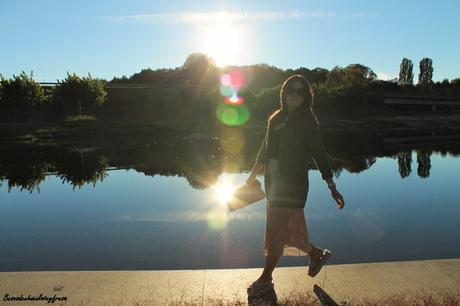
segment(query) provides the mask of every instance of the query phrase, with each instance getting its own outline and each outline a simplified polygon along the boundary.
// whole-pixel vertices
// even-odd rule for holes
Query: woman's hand
[[[246,180],[246,183],[248,183],[252,180],[254,180],[256,179],[256,175],[263,169],[263,164],[255,164],[249,176]]]
[[[331,188],[331,194],[334,199],[339,207],[339,209],[341,209],[343,208],[345,204],[344,200],[342,196],[337,190],[336,188]]]

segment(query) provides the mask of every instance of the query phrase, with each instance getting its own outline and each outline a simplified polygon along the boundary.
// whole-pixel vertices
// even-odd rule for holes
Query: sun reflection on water
[[[217,201],[220,205],[226,206],[228,202],[232,197],[235,189],[235,187],[233,183],[230,179],[226,178],[224,178],[224,179],[215,184],[213,188],[214,190],[214,196]]]
[[[231,199],[236,188],[232,180],[227,177],[225,177],[220,180],[212,187],[213,191],[213,200],[218,204],[213,206],[207,215],[207,219],[209,228],[217,230],[225,228],[230,218],[227,203]]]

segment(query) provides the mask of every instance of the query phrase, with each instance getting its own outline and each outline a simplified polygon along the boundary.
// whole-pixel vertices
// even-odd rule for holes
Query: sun
[[[226,65],[238,64],[241,60],[243,48],[242,44],[243,44],[245,32],[243,30],[238,24],[229,22],[219,22],[208,25],[203,29],[202,48],[203,52],[215,60],[217,66],[222,67]]]
[[[227,205],[228,201],[233,197],[234,190],[235,192],[235,187],[233,183],[230,179],[226,178],[225,178],[219,182],[215,185],[214,186],[214,196],[220,205]]]
[[[227,185],[221,185],[223,186],[218,186],[216,189],[216,196],[218,199],[220,204],[224,205],[228,203],[228,201],[232,198],[233,192],[231,186]]]

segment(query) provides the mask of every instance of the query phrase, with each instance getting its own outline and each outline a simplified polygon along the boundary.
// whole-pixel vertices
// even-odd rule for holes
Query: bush
[[[67,73],[67,78],[65,79],[57,85],[54,92],[54,97],[58,107],[60,107],[64,114],[75,113],[81,116],[84,112],[89,110],[91,112],[95,107],[102,106],[107,100],[107,94],[105,88],[106,80],[92,78],[90,74],[86,77],[81,78],[74,73],[72,74]]]
[[[39,105],[47,102],[48,100],[43,89],[38,82],[34,81],[32,71],[29,76],[23,71],[19,76],[13,75],[13,79],[5,79],[0,76],[0,102],[2,106],[17,108],[33,106]]]

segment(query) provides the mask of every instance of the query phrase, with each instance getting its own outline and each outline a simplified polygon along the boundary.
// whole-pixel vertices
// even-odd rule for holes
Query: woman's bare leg
[[[273,280],[272,279],[272,273],[275,268],[280,256],[268,255],[266,257],[265,266],[262,274],[259,278],[258,280],[263,281]]]
[[[266,257],[265,266],[262,275],[257,279],[261,281],[265,281],[272,280],[272,274],[275,268],[280,257],[281,256],[267,255]],[[311,260],[314,261],[318,260],[321,255],[323,250],[320,248],[318,248],[312,244],[311,243],[312,248],[310,252],[308,254]]]
[[[272,279],[272,274],[275,268],[280,257],[281,256],[267,255],[266,257],[265,266],[261,276],[260,276],[258,280],[263,281],[273,280]],[[317,246],[312,245],[312,249],[311,249],[310,253],[308,253],[310,260],[314,261],[318,260],[321,255],[323,250],[320,248],[315,247]]]

